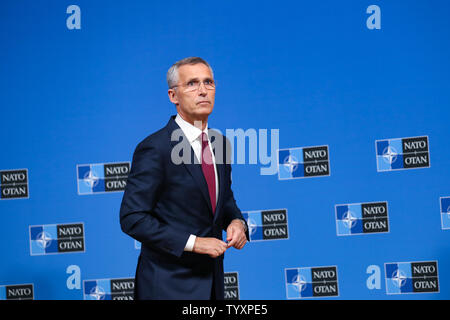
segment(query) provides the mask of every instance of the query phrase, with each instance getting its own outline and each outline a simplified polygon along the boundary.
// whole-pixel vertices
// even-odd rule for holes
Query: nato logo
[[[134,300],[134,278],[119,278],[115,279],[109,279],[87,280],[83,280],[83,286],[84,300]]]
[[[113,192],[119,192],[124,190],[126,186],[126,183],[130,169],[130,162],[122,162],[120,163],[88,164],[82,165],[77,165],[78,194],[82,195]]]
[[[0,171],[0,189],[1,191],[0,196],[0,200],[9,199],[23,199],[29,198],[28,173],[28,169],[18,169],[14,170],[4,170]]]
[[[377,172],[419,168],[430,167],[429,145],[427,136],[423,136],[421,137],[402,138],[383,140],[376,140]]]
[[[450,197],[441,197],[440,200],[440,205],[441,219],[442,229],[450,229]]]
[[[336,220],[337,236],[368,234],[369,233],[384,233],[389,232],[388,209],[387,202],[374,202],[372,203],[364,203],[342,204],[335,206]]]
[[[283,180],[321,176],[330,176],[330,170],[328,146],[317,146],[315,147],[305,147],[301,148],[279,149],[278,152],[278,176],[279,180]]]
[[[337,273],[337,266],[329,266],[327,267],[317,267],[293,268],[285,269],[286,285],[286,291],[287,299],[313,298],[320,297],[338,297],[339,295]]]
[[[224,300],[239,300],[239,287],[238,276],[238,272],[225,272],[224,275]]]
[[[34,293],[33,284],[21,284],[17,285],[12,285],[0,286],[0,300],[33,300],[34,298]]]
[[[30,237],[30,247],[31,255],[38,255],[57,254],[64,253],[83,252],[85,251],[84,236],[84,227],[83,223],[72,223],[70,224],[56,224],[32,226],[29,227]]]
[[[387,263],[385,264],[386,286],[386,294],[399,294],[433,292],[439,292],[438,270],[437,261],[429,261],[425,262],[409,262]]]
[[[242,214],[247,223],[249,230],[250,241],[274,240],[279,239],[288,239],[288,230],[287,213],[287,209],[278,209],[274,210],[252,211],[242,212]]]

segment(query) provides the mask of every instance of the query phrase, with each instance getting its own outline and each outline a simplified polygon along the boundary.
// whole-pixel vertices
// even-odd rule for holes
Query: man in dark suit
[[[192,57],[177,62],[169,70],[167,75],[169,100],[176,105],[177,115],[172,116],[165,127],[147,137],[136,147],[120,210],[120,221],[122,230],[142,244],[136,272],[135,285],[135,299],[224,299],[224,279],[223,262],[224,252],[231,247],[242,249],[249,238],[247,225],[235,201],[231,187],[230,149],[228,140],[216,131],[207,128],[207,120],[213,109],[215,93],[215,86],[212,69],[207,62],[200,58]],[[227,243],[222,240],[222,230],[226,230]]]

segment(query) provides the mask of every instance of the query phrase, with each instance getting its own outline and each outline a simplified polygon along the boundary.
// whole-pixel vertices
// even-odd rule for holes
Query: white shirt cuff
[[[187,251],[192,252],[193,250],[196,238],[196,236],[191,234],[189,237],[184,249],[184,251]]]

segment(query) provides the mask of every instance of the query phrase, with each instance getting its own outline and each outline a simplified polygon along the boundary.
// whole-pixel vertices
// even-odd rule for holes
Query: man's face
[[[197,120],[200,120],[206,123],[208,117],[211,113],[213,109],[215,96],[215,90],[207,89],[204,84],[213,79],[210,69],[205,65],[201,63],[193,65],[184,65],[178,68],[179,81],[178,82],[177,87],[168,91],[169,97],[172,103],[176,104],[177,112],[187,121],[192,123]],[[200,84],[199,88],[190,92],[188,87],[196,86],[199,82]]]

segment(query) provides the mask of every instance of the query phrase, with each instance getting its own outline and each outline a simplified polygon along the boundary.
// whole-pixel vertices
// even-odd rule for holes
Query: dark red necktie
[[[208,143],[208,137],[203,131],[201,136],[202,142],[201,164],[202,170],[208,186],[208,189],[212,207],[213,215],[216,207],[216,192],[215,175],[214,166],[210,149]]]

